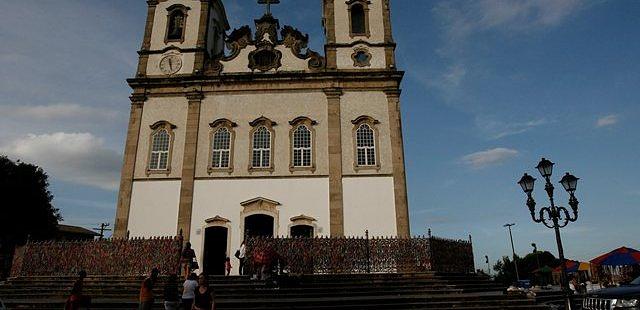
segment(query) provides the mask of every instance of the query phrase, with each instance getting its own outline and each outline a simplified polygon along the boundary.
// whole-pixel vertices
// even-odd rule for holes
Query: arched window
[[[293,167],[312,167],[312,134],[310,130],[304,125],[300,125],[294,130],[293,135]]]
[[[176,127],[168,122],[166,121],[158,121],[149,127],[153,130],[150,137],[149,148],[149,157],[147,171],[148,174],[153,173],[169,173],[171,164],[171,150],[173,142],[173,131]]]
[[[365,24],[365,12],[363,6],[360,4],[354,4],[351,8],[351,30],[354,35],[366,35]]]
[[[288,123],[291,125],[290,134],[290,171],[299,171],[306,170],[315,171],[315,133],[314,126],[317,125],[317,122],[305,116],[299,116]]]
[[[376,164],[375,133],[369,124],[364,123],[364,124],[359,125],[356,131],[356,141],[357,163],[358,166],[375,166]]]
[[[231,142],[231,133],[226,127],[221,127],[215,132],[213,136],[212,147],[212,162],[211,166],[215,169],[225,168],[229,168],[230,164]]]
[[[235,133],[234,128],[238,125],[225,118],[221,118],[209,124],[211,128],[210,137],[210,149],[209,158],[210,160],[208,168],[208,173],[225,171],[226,172],[233,172],[233,167],[234,141]]]
[[[369,6],[370,1],[364,0],[351,0],[347,2],[349,11],[350,33],[351,37],[358,36],[369,36],[369,26],[368,17],[369,9],[368,4]]]
[[[260,126],[254,131],[253,136],[252,159],[252,168],[267,168],[271,167],[271,132],[264,126]]]
[[[182,5],[173,5],[168,8],[167,25],[166,31],[165,42],[183,42],[185,37],[185,30],[186,26],[187,12],[189,8]]]
[[[170,135],[166,129],[161,129],[153,134],[152,141],[152,145],[151,156],[149,166],[149,170],[167,170],[168,166],[170,143]]]

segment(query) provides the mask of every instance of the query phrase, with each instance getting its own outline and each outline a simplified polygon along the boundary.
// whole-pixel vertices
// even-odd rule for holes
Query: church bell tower
[[[140,58],[136,77],[155,76],[181,76],[193,74],[201,74],[204,69],[205,59],[215,57],[223,53],[224,43],[224,34],[229,27],[222,2],[218,0],[147,0],[148,10],[143,43],[139,52]]]
[[[326,41],[327,67],[331,69],[344,70],[364,70],[379,69],[395,70],[395,44],[392,37],[389,0],[323,0],[323,23],[325,31]]]

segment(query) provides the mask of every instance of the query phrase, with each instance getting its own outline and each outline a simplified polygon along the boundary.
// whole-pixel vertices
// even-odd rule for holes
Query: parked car
[[[583,310],[594,310],[627,309],[631,310],[636,309],[640,309],[640,276],[627,285],[624,285],[617,287],[601,289],[587,294],[583,300]]]

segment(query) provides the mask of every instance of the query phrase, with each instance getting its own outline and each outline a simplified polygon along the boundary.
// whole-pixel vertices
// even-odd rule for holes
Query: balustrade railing
[[[474,271],[473,253],[471,241],[453,240],[431,237],[416,237],[408,238],[382,237],[370,238],[366,237],[336,238],[323,237],[313,238],[289,238],[279,237],[275,238],[257,237],[247,240],[247,258],[250,269],[259,270],[263,266],[280,268],[284,271],[294,274],[341,274],[374,273],[423,272],[431,271],[465,273]]]
[[[29,242],[23,246],[16,249],[11,272],[11,277],[24,276],[63,276],[76,275],[80,270],[84,270],[91,275],[115,275],[132,276],[149,274],[152,268],[158,268],[162,274],[176,273],[179,269],[179,263],[182,244],[182,237],[158,237],[146,239],[141,238],[93,240],[89,241],[57,241]]]

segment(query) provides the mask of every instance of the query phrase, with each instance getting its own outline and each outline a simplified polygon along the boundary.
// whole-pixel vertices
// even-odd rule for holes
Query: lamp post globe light
[[[570,197],[568,203],[571,209],[571,211],[564,207],[560,206],[556,206],[554,199],[554,187],[550,180],[553,172],[554,163],[549,160],[542,158],[536,168],[545,180],[545,190],[548,196],[550,202],[549,206],[540,208],[536,213],[536,203],[532,194],[536,179],[525,173],[518,183],[527,196],[526,204],[530,212],[532,220],[537,223],[541,223],[549,228],[554,229],[558,250],[559,258],[561,262],[561,285],[566,297],[566,309],[571,309],[570,292],[566,269],[566,265],[561,237],[560,233],[560,229],[566,226],[571,222],[575,222],[578,218],[578,201],[574,195],[577,187],[578,178],[567,172],[559,182],[568,193]]]

